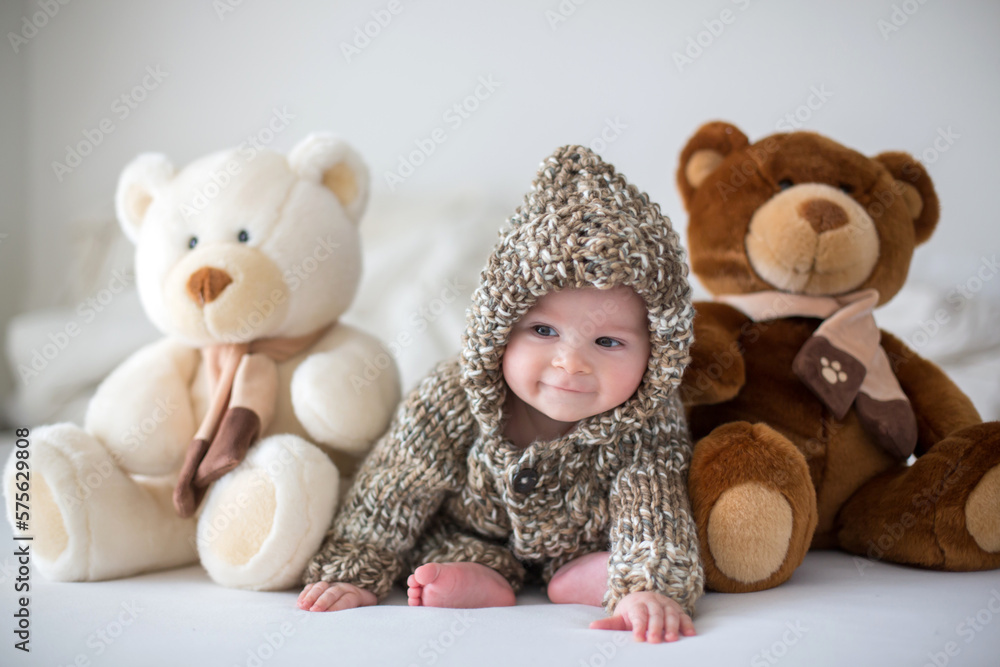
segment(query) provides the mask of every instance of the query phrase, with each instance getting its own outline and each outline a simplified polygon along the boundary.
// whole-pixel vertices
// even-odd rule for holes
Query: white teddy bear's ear
[[[338,198],[351,221],[357,223],[364,212],[367,203],[369,191],[369,173],[367,167],[353,148],[337,136],[325,132],[311,134],[296,145],[289,154],[287,159],[291,168],[303,178],[320,183],[329,189]]]
[[[171,180],[174,174],[174,167],[165,155],[157,153],[146,153],[138,156],[127,165],[119,177],[115,200],[116,212],[120,224],[127,237],[134,243],[138,241],[140,229],[149,206],[162,187]]]

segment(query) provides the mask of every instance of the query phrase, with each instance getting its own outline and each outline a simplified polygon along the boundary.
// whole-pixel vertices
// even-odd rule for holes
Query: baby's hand
[[[297,601],[297,605],[300,609],[310,611],[334,611],[374,605],[378,602],[376,596],[371,592],[348,583],[331,583],[322,581],[306,585]]]
[[[622,598],[616,607],[613,616],[595,621],[590,625],[590,629],[633,630],[635,640],[653,643],[677,641],[679,627],[681,635],[692,637],[695,633],[692,620],[675,601],[659,593],[653,592],[634,592]]]

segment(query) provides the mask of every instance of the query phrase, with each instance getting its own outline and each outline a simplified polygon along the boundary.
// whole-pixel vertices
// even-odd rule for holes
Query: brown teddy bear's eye
[[[839,189],[847,194],[852,194],[854,187],[849,184],[843,183],[839,183]]]
[[[793,186],[792,180],[788,179],[783,179],[778,182],[778,186],[780,190],[786,190]]]

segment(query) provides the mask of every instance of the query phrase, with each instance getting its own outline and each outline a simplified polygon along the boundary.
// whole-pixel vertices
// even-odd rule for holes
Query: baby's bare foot
[[[572,560],[557,571],[550,581],[547,588],[548,597],[554,604],[582,604],[602,607],[604,596],[608,588],[608,552],[595,552]]]
[[[510,585],[504,577],[494,570],[481,564],[465,562],[431,563],[420,566],[408,578],[408,602],[410,606],[420,606],[454,608],[477,608],[515,605],[515,595]]]

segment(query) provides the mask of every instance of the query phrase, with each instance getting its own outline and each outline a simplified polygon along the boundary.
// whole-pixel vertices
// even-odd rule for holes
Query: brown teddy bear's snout
[[[870,276],[878,261],[880,244],[878,233],[871,217],[859,203],[847,194],[829,185],[807,182],[786,189],[772,197],[753,214],[745,238],[747,256],[755,272],[763,279],[778,289],[816,295],[837,294],[858,288]]]

